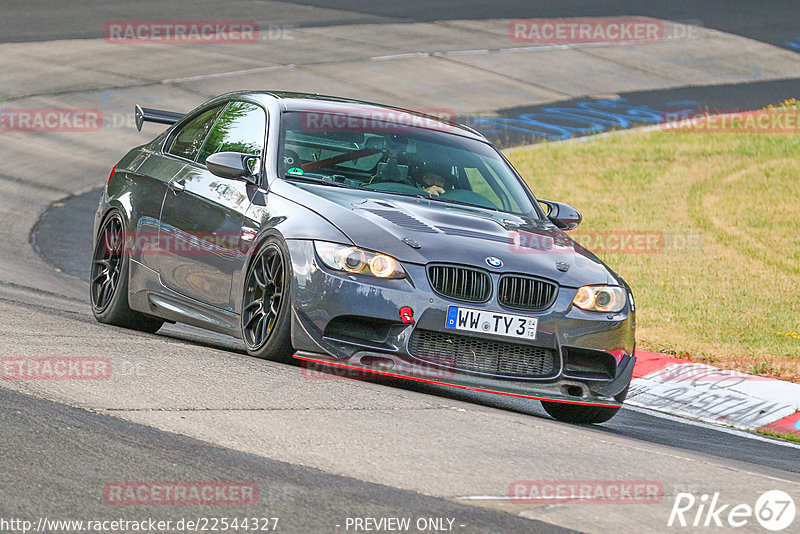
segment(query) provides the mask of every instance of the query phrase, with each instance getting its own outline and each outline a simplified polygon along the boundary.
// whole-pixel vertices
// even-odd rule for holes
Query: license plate
[[[458,306],[449,306],[445,326],[449,329],[486,333],[510,337],[535,340],[536,336],[538,323],[538,318],[481,310],[471,309]]]

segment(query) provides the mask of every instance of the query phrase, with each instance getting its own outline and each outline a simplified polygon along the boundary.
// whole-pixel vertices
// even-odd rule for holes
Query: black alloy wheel
[[[98,322],[146,332],[154,333],[164,324],[163,320],[131,310],[128,300],[129,256],[124,222],[119,212],[113,210],[104,220],[98,233],[93,254],[90,281],[90,297],[93,314]]]
[[[243,340],[249,352],[256,356],[273,360],[289,361],[291,354],[289,308],[290,268],[288,264],[288,253],[282,243],[274,238],[269,238],[257,252],[248,270],[244,288],[241,319]]]

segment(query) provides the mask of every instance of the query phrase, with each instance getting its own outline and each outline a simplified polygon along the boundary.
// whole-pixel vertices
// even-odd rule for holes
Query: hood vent
[[[394,209],[362,208],[363,210],[380,217],[398,226],[411,231],[426,233],[439,233],[434,229],[418,219],[404,212]]]
[[[468,237],[479,239],[489,240],[511,245],[514,241],[512,237],[475,231],[463,228],[444,226],[438,226],[437,228],[446,234],[455,236]]]

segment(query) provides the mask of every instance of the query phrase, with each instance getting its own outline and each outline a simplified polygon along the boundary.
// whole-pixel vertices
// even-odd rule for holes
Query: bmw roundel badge
[[[487,257],[485,261],[490,266],[495,268],[499,268],[503,266],[503,261],[496,257]]]

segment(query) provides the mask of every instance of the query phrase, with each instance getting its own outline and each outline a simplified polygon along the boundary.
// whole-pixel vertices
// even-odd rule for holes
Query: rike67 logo
[[[667,527],[731,527],[736,528],[746,526],[753,518],[765,529],[772,531],[782,531],[788,528],[793,523],[796,513],[796,505],[791,496],[782,490],[770,490],[761,494],[756,501],[754,507],[744,503],[735,505],[721,501],[719,491],[711,495],[703,494],[698,498],[691,493],[680,492],[676,495],[674,504],[667,523]]]

